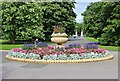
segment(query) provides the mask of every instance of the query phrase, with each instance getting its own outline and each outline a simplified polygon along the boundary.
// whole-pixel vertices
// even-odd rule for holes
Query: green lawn
[[[23,44],[9,44],[11,43],[7,40],[0,40],[0,50],[11,50],[13,48],[21,48]],[[52,44],[52,42],[48,41],[41,41],[48,44]]]
[[[10,41],[8,40],[0,40],[0,43],[8,43]]]
[[[107,50],[118,51],[119,50],[120,52],[120,47],[114,46],[105,46],[99,45],[99,48],[102,48]]]
[[[4,50],[11,50],[13,48],[21,48],[23,44],[0,44],[1,49]],[[99,45],[99,48],[108,49],[106,50],[111,50],[115,51],[120,50],[120,45],[119,47],[115,46],[107,46]],[[90,37],[84,37],[91,42],[98,42],[98,40]],[[0,43],[8,43],[10,41],[6,40],[0,40]],[[53,43],[49,41],[44,41],[44,43],[51,44]],[[1,48],[1,46],[2,46],[2,47]]]
[[[21,48],[22,46],[22,44],[2,44],[2,50],[9,50],[13,48]]]
[[[117,46],[107,46],[99,45],[99,48],[102,48],[107,50],[118,51],[119,50],[120,52],[120,45],[119,47]],[[88,41],[93,42],[98,42],[98,40],[90,37],[85,37]]]
[[[10,44],[9,40],[0,40],[0,46],[2,50],[9,50],[13,48],[18,48],[22,47],[22,44]]]
[[[98,40],[90,37],[84,37],[90,42],[98,42]]]

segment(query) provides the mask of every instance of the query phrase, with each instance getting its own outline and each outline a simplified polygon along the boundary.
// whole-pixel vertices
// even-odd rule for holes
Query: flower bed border
[[[6,55],[6,57],[8,60],[12,60],[22,62],[36,63],[81,63],[94,62],[102,61],[107,60],[113,59],[114,57],[111,53],[109,56],[101,58],[97,58],[87,59],[73,60],[37,60],[29,59],[19,58],[13,57],[9,55]]]

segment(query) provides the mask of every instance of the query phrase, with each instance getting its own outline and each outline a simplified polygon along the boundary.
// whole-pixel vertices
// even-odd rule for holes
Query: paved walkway
[[[66,46],[70,45],[68,44],[78,43],[83,46],[90,41],[87,40],[83,37],[79,37],[77,38],[69,38],[67,42],[62,45]],[[56,44],[51,44],[53,46]]]
[[[5,55],[9,52],[5,51],[0,53],[3,53],[1,54],[0,54],[2,58],[2,64],[0,64],[0,67],[2,67],[2,72],[0,74],[2,74],[2,78],[5,79],[117,79],[118,77],[118,52],[116,51],[109,51],[114,55],[114,59],[105,61],[90,63],[75,63],[59,64],[39,64],[25,63],[13,61],[7,60],[5,59]],[[79,42],[84,45],[84,44],[88,42],[88,41],[83,38],[80,38],[80,39],[69,41],[66,44],[66,45],[72,42],[74,43]]]

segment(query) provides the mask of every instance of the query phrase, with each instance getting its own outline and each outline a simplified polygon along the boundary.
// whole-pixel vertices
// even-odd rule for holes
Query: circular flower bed
[[[8,59],[19,61],[28,62],[42,63],[40,62],[47,63],[72,63],[70,62],[75,63],[88,62],[99,61],[111,59],[113,58],[113,55],[109,53],[110,52],[104,49],[96,48],[97,49],[89,48],[91,49],[85,48],[80,46],[80,44],[71,44],[67,47],[61,48],[57,48],[50,46],[45,45],[47,44],[42,44],[42,48],[40,44],[39,46],[41,47],[33,48],[33,45],[29,45],[25,46],[22,48],[15,48],[10,51],[9,52],[7,56],[5,57]],[[30,48],[27,48],[28,47]]]

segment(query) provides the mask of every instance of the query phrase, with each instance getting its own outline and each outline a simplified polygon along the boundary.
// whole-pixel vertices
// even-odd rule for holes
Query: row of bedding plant
[[[70,44],[68,46],[60,48],[54,48],[53,46],[49,46],[48,44],[40,42],[39,43],[38,41],[37,46],[36,48],[34,44],[31,44],[25,43],[22,48],[13,48],[9,53],[10,56],[20,58],[31,59],[46,60],[75,60],[84,59],[99,58],[106,57],[110,54],[108,50],[107,52],[107,50],[98,48],[98,43],[94,42],[92,43],[88,43],[84,46],[82,46],[79,44],[78,43]]]

